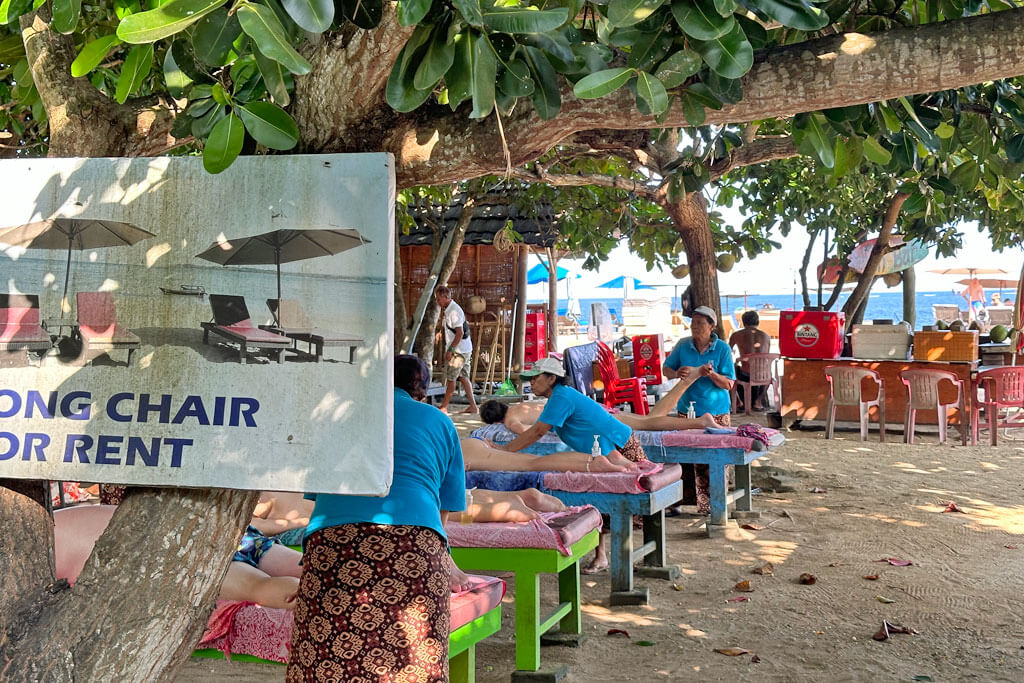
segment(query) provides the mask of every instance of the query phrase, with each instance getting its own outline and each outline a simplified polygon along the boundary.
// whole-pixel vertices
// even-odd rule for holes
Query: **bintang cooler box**
[[[645,378],[647,385],[658,385],[663,382],[662,369],[662,360],[663,338],[662,334],[634,335],[632,342],[633,348],[634,376]]]
[[[786,310],[781,312],[780,319],[779,346],[782,355],[793,358],[826,359],[839,358],[842,352],[845,321],[845,314],[841,312],[801,311]]]

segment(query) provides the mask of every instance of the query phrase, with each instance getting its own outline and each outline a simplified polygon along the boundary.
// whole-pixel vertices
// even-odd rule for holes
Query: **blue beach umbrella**
[[[627,283],[626,276],[620,276],[597,286],[601,288],[620,289],[624,289]],[[655,287],[641,283],[638,278],[633,277],[629,279],[629,286],[631,290],[648,289],[655,289]]]
[[[537,264],[527,272],[527,284],[536,284],[549,281],[549,272],[547,267],[543,264]],[[569,270],[558,265],[556,272],[556,279],[560,281],[566,278],[569,274]],[[577,273],[576,278],[581,277]]]

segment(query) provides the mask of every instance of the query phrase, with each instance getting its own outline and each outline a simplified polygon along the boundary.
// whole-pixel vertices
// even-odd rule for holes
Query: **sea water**
[[[801,309],[803,305],[801,296],[790,294],[774,295],[749,295],[745,297],[721,297],[721,310],[725,315],[744,308],[761,309],[767,307],[775,309]],[[917,292],[916,297],[916,329],[935,323],[932,308],[933,304],[952,304],[966,310],[966,302],[958,291],[943,291]],[[897,322],[903,319],[903,305],[902,292],[897,289],[893,291],[876,292],[870,293],[865,316],[866,321],[877,319],[890,319]],[[579,302],[582,315],[579,324],[589,324],[591,303],[605,303],[617,320],[622,321],[622,298],[581,298]],[[558,315],[564,316],[567,309],[567,300],[558,299]],[[832,310],[839,311],[849,296],[843,293]],[[1004,298],[1014,296],[1013,289],[1003,290]],[[817,304],[816,292],[811,292],[811,305]],[[546,303],[546,300],[531,300],[530,303]],[[666,327],[670,321],[665,321]]]

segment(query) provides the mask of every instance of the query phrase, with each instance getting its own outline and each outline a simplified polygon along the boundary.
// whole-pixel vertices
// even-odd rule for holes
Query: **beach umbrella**
[[[223,265],[276,265],[278,299],[281,299],[281,264],[337,254],[370,242],[357,231],[349,229],[279,229],[257,235],[235,238],[221,238],[195,257]]]
[[[998,275],[1009,274],[1005,270],[997,268],[977,267],[954,267],[952,268],[945,268],[931,269],[927,272],[948,275],[967,275],[973,278],[978,275],[985,275],[994,274]]]
[[[537,264],[527,272],[527,284],[535,284],[548,282],[549,276],[549,272],[547,266],[543,264]],[[560,281],[567,278],[571,272],[567,269],[560,266],[556,267],[556,280]],[[576,278],[581,277],[577,273]]]
[[[78,217],[55,217],[48,219],[0,229],[0,243],[31,249],[67,250],[67,259],[61,307],[61,314],[63,318],[67,295],[71,265],[72,250],[89,250],[108,247],[130,246],[155,234],[126,222]]]
[[[976,278],[983,288],[988,289],[1014,289],[1018,287],[1019,281],[1015,279],[983,278]],[[957,281],[958,284],[967,285],[971,284],[971,279],[962,279]]]

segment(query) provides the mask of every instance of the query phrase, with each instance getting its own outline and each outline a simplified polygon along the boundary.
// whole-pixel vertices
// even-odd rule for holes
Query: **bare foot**
[[[451,592],[456,593],[462,592],[467,590],[472,586],[469,577],[460,569],[452,563],[451,567],[449,584]]]
[[[465,408],[461,411],[459,411],[463,414],[476,414],[479,412],[477,408],[478,407],[473,406]]]
[[[581,573],[587,575],[591,575],[606,571],[609,567],[608,560],[600,561],[596,558],[589,563],[581,568]]]
[[[608,457],[604,456],[597,456],[592,459],[589,469],[590,472],[619,472],[628,471],[626,467],[612,463]]]
[[[559,512],[565,510],[566,506],[558,498],[545,494],[535,488],[530,488],[518,492],[520,497],[527,506],[540,512]]]
[[[711,413],[705,413],[698,418],[701,424],[707,427],[718,427],[718,425]]]

